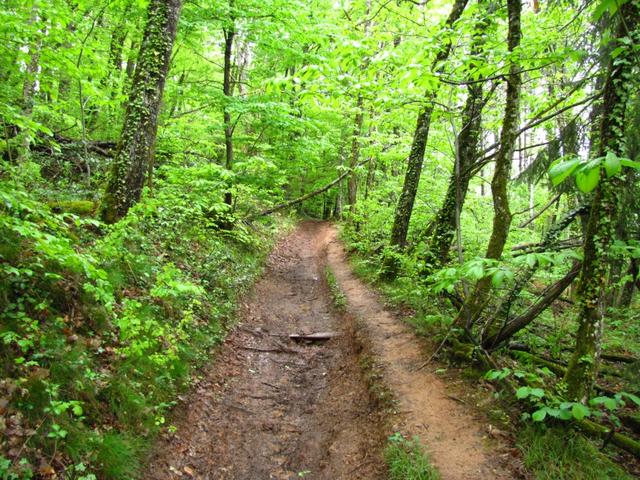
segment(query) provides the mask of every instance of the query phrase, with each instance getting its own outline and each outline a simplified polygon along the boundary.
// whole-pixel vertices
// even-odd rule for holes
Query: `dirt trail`
[[[460,404],[447,390],[445,383],[432,372],[436,367],[425,368],[426,355],[411,328],[384,309],[376,295],[371,291],[352,273],[341,244],[335,240],[336,230],[331,228],[328,256],[329,265],[348,301],[350,311],[359,319],[360,334],[369,340],[372,353],[384,375],[383,381],[393,393],[402,414],[397,420],[394,429],[412,437],[417,436],[428,449],[432,462],[440,472],[444,480],[506,479],[517,478],[512,473],[503,468],[497,455],[489,453],[490,446],[486,444],[486,426],[465,406]],[[501,446],[494,444],[492,450],[499,450]]]
[[[187,478],[219,480],[290,480],[300,478],[319,480],[361,479],[376,480],[386,478],[382,452],[389,430],[389,421],[369,391],[360,363],[361,338],[370,347],[387,385],[397,397],[401,414],[394,417],[393,430],[420,437],[429,450],[444,480],[515,478],[491,464],[497,463],[487,454],[482,438],[482,424],[447,396],[443,382],[429,371],[415,370],[425,360],[416,338],[401,322],[385,311],[376,297],[351,272],[333,226],[325,223],[306,222],[278,244],[269,258],[266,271],[241,309],[241,323],[228,337],[216,357],[215,363],[178,408],[175,434],[160,441],[148,467],[146,478],[156,480]],[[349,316],[335,312],[325,277],[327,261],[349,300]],[[324,342],[301,344],[287,338],[290,333],[310,333],[336,330],[341,335]]]
[[[180,478],[252,480],[285,479],[384,479],[384,470],[379,449],[384,440],[381,417],[372,402],[359,368],[353,331],[333,309],[324,273],[328,230],[324,224],[306,223],[278,244],[270,256],[265,273],[242,308],[240,326],[231,333],[216,358],[215,364],[185,402],[176,435],[160,443],[148,471],[148,480]],[[337,330],[342,335],[321,343],[299,344],[288,339],[288,334],[320,332]]]

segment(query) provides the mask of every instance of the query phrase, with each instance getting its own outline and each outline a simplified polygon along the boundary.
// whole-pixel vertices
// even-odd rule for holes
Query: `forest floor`
[[[409,438],[417,437],[426,447],[432,462],[444,480],[499,479],[520,478],[511,446],[487,434],[487,422],[473,405],[452,394],[448,384],[434,372],[438,366],[434,363],[425,368],[426,346],[398,316],[385,309],[381,301],[352,271],[333,225],[327,223],[304,222],[292,233],[278,243],[269,258],[264,275],[241,306],[239,323],[217,353],[214,364],[203,373],[176,409],[174,433],[168,433],[157,444],[146,472],[149,480],[188,478],[219,480],[360,479],[374,480],[387,478],[383,452],[389,435],[397,431]],[[327,268],[331,270],[347,304],[344,310],[337,309],[326,275]],[[330,331],[337,334],[328,340],[303,342],[291,340],[289,334],[307,334]]]

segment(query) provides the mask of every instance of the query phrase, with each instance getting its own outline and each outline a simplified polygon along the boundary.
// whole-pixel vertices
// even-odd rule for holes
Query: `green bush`
[[[235,300],[253,281],[277,228],[271,220],[255,225],[250,233],[243,224],[230,231],[221,231],[213,220],[229,214],[227,206],[222,203],[224,182],[219,169],[212,165],[178,169],[170,166],[161,169],[153,197],[147,196],[117,225],[106,226],[92,219],[57,211],[64,209],[41,202],[12,167],[1,165],[0,190],[0,358],[0,398],[8,399],[7,411],[16,424],[10,426],[8,441],[22,446],[24,439],[12,433],[30,429],[36,431],[17,458],[6,442],[0,445],[2,476],[10,479],[51,458],[54,451],[67,467],[58,475],[76,478],[93,473],[104,479],[136,478],[140,459],[154,434],[165,427],[165,418],[178,393],[188,385],[192,369],[206,359],[209,349],[222,339],[235,310]]]

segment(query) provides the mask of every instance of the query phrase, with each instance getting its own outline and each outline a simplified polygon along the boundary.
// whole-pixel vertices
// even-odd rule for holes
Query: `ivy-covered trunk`
[[[131,206],[139,200],[153,154],[157,130],[158,118],[176,32],[182,0],[151,0],[148,9],[148,18],[141,45],[126,112],[123,129],[116,154],[114,158],[108,183],[101,205],[101,218],[108,223],[113,223],[125,216]]]
[[[512,218],[508,197],[508,183],[510,179],[515,142],[518,134],[519,111],[521,79],[520,66],[516,61],[511,61],[507,81],[506,104],[500,139],[500,145],[496,156],[494,173],[491,185],[494,209],[494,215],[492,231],[485,257],[489,259],[500,259],[507,239]],[[467,325],[475,321],[485,305],[491,286],[491,279],[487,277],[478,281],[473,292],[466,301],[460,313],[466,318]],[[513,52],[519,46],[522,34],[521,29],[521,14],[522,6],[520,0],[507,0],[508,14],[508,36],[507,40],[509,52]],[[463,319],[459,317],[458,322]]]
[[[451,173],[447,191],[443,202],[436,216],[432,235],[429,241],[426,258],[427,271],[432,271],[447,263],[456,228],[456,212],[461,210],[465,200],[471,176],[472,167],[478,156],[478,148],[481,131],[481,113],[483,105],[483,90],[481,82],[473,82],[468,87],[468,94],[462,116],[462,128],[457,139],[457,147],[458,151],[456,160],[458,164]]]
[[[406,244],[407,234],[421,174],[426,146],[428,139],[434,105],[438,92],[437,87],[427,93],[424,106],[420,110],[409,156],[402,191],[395,211],[393,224],[390,239],[390,246],[404,248]],[[442,73],[445,62],[449,56],[451,49],[451,30],[454,24],[461,16],[469,0],[456,0],[444,25],[445,37],[432,65],[432,70],[437,73]]]
[[[600,344],[603,327],[603,299],[609,268],[608,251],[613,240],[615,225],[619,207],[619,196],[622,180],[618,177],[607,178],[602,168],[600,181],[593,197],[590,216],[586,233],[582,268],[578,285],[579,307],[579,326],[576,339],[576,346],[568,366],[565,380],[568,387],[568,396],[574,400],[585,401],[590,395],[596,376],[600,353]],[[625,112],[630,93],[638,84],[632,73],[639,63],[635,47],[640,39],[638,24],[640,16],[640,1],[633,0],[620,7],[615,39],[618,54],[610,63],[604,88],[598,154],[601,158],[610,152],[623,157],[625,153],[624,139]]]
[[[456,140],[456,164],[451,173],[447,190],[445,197],[435,218],[425,256],[425,273],[428,274],[448,263],[450,251],[457,225],[457,218],[463,207],[472,173],[472,168],[478,157],[478,151],[482,130],[482,110],[484,106],[483,93],[484,78],[475,78],[469,80],[467,87],[468,93],[462,113],[462,126]],[[494,5],[490,2],[480,2],[481,8],[478,12],[470,53],[473,58],[482,58],[485,40],[485,33],[490,23],[490,19],[494,12]]]

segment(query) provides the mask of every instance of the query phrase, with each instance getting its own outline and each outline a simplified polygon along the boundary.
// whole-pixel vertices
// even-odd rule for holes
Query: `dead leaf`
[[[41,466],[38,470],[39,475],[47,477],[56,477],[56,473],[54,469],[51,465],[43,465],[45,466]]]

